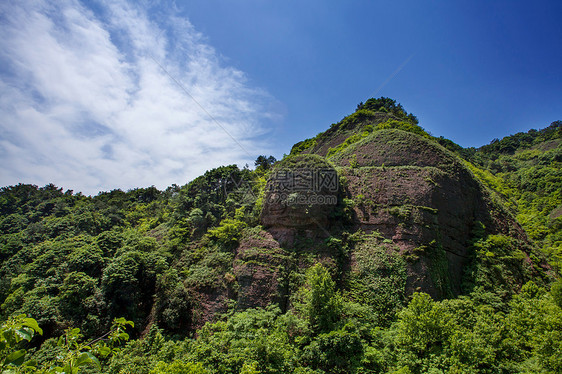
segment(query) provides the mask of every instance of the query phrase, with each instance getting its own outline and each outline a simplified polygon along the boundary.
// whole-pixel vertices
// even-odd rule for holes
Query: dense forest
[[[464,148],[443,137],[434,137],[419,126],[417,118],[391,99],[381,98],[358,104],[357,110],[315,137],[296,144],[282,160],[260,155],[252,169],[234,165],[218,167],[182,186],[174,185],[162,191],[154,187],[110,191],[88,196],[51,185],[40,187],[25,184],[3,187],[0,192],[0,312],[1,316],[0,353],[2,372],[57,373],[562,373],[562,160],[562,121],[541,129],[512,135],[479,148]]]

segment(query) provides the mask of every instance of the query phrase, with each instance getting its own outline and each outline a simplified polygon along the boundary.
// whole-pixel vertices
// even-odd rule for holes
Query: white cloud
[[[21,183],[47,184],[51,182],[61,187],[90,194],[117,188],[125,189],[153,185],[163,189],[173,183],[183,184],[213,167],[235,163],[241,165],[252,162],[256,154],[267,153],[266,144],[257,140],[263,132],[260,122],[276,113],[263,113],[266,102],[272,99],[265,93],[249,86],[243,73],[223,64],[215,51],[188,21],[167,10],[160,14],[123,1],[100,2],[95,12],[82,3],[72,0],[54,2],[39,0],[3,1],[0,9],[0,186]],[[184,86],[190,94],[184,92],[159,64]],[[212,119],[200,106],[212,115]]]

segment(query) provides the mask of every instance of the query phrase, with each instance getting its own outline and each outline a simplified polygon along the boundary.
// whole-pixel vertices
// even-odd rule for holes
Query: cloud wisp
[[[185,18],[179,17],[173,10],[161,8],[156,11],[124,1],[95,2],[95,8],[75,0],[55,2],[39,0],[4,1],[0,7],[0,185],[27,183],[42,185],[49,183],[88,194],[118,188],[124,189],[153,185],[161,189],[174,183],[183,184],[210,168],[233,163],[243,165],[252,161],[249,155],[267,152],[259,137],[265,133],[261,123],[276,114],[263,111],[271,99],[265,92],[250,86],[243,72],[223,64],[219,55]],[[174,80],[178,81],[189,92],[188,96]]]

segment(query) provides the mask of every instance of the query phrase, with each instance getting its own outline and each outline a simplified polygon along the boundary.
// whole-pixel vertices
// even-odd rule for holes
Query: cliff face
[[[265,307],[272,303],[282,304],[283,297],[286,292],[283,288],[284,286],[282,282],[284,271],[288,262],[287,256],[276,240],[268,233],[264,231],[257,231],[250,233],[241,240],[234,262],[234,274],[237,280],[238,285],[237,300],[237,305],[239,309],[253,308],[258,307]]]
[[[533,256],[524,231],[499,200],[474,175],[460,157],[440,145],[420,128],[412,124],[397,121],[387,113],[361,113],[343,121],[315,138],[296,145],[292,155],[277,163],[269,175],[265,188],[259,228],[245,230],[231,257],[232,273],[220,287],[199,290],[200,308],[193,313],[200,316],[199,324],[212,319],[215,314],[226,311],[229,300],[235,300],[238,309],[264,307],[275,302],[284,309],[290,307],[291,294],[296,291],[294,277],[315,262],[321,262],[331,269],[342,289],[376,311],[377,316],[388,316],[390,311],[400,307],[412,292],[426,292],[436,299],[451,297],[471,291],[467,284],[478,283],[474,278],[485,276],[489,285],[500,279],[508,290],[516,290],[536,273],[539,265]]]
[[[329,223],[329,217],[337,203],[337,195],[339,190],[337,170],[322,157],[315,155],[300,155],[281,162],[272,172],[266,186],[263,209],[260,218],[262,224],[281,244],[292,245],[299,233],[310,239],[331,236],[327,230]]]
[[[312,148],[323,154],[332,154],[326,159],[315,158],[313,163],[311,155],[296,157],[292,165],[280,163],[279,170],[291,170],[298,163],[300,168],[331,167],[337,171],[339,180],[338,189],[340,208],[343,197],[351,214],[350,231],[355,232],[361,231],[368,235],[375,233],[373,245],[381,245],[381,237],[386,244],[393,243],[385,252],[397,251],[406,261],[406,282],[403,290],[396,290],[409,295],[416,290],[426,292],[438,299],[461,294],[463,278],[474,256],[471,245],[476,227],[484,226],[486,235],[501,233],[525,244],[526,238],[524,232],[515,220],[501,205],[497,204],[458,157],[435,142],[420,135],[395,129],[377,130],[333,154],[328,148],[338,147],[335,139],[344,142],[343,136],[323,137]],[[309,237],[325,238],[336,234],[341,219],[330,215],[335,207],[329,206],[286,204],[280,208],[275,202],[277,180],[269,179],[261,221],[265,228],[277,239],[286,244],[293,244],[298,228],[307,231]],[[353,272],[356,267],[356,253],[352,250],[347,267]],[[308,197],[319,191],[307,191]]]
[[[273,238],[271,234],[257,227],[249,229],[243,230],[238,244],[232,251],[223,251],[216,253],[208,265],[212,272],[207,280],[195,286],[188,285],[190,302],[189,327],[192,331],[199,329],[206,323],[213,321],[216,316],[227,312],[232,303],[236,301],[236,309],[243,310],[248,308],[265,307],[273,303],[285,307],[287,291],[284,280],[290,260],[286,253],[280,246],[279,242]]]
[[[494,204],[491,197],[458,158],[437,144],[418,135],[398,130],[381,130],[359,142],[352,145],[333,159],[348,183],[346,192],[354,202],[355,222],[357,228],[368,232],[377,231],[400,248],[400,252],[409,258],[408,267],[407,293],[419,290],[438,298],[460,294],[464,271],[471,260],[471,242],[475,225],[478,221],[485,226],[487,234],[501,234],[511,236],[522,241],[526,240],[524,232],[515,220],[501,206]]]

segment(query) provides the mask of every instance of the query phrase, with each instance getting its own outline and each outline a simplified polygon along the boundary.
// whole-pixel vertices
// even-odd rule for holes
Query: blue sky
[[[294,143],[317,134],[353,111],[358,103],[374,96],[391,96],[420,118],[420,125],[436,136],[444,136],[464,146],[478,146],[519,131],[545,127],[562,116],[562,3],[555,1],[431,1],[310,1],[212,0],[130,2],[123,0],[63,1],[24,0],[1,2],[0,14],[0,186],[24,182],[42,185],[52,182],[64,188],[91,194],[110,189],[183,184],[211,168],[231,163],[250,164],[260,153],[280,158]]]
[[[216,48],[230,58],[230,63],[249,73],[251,78],[287,106],[287,118],[280,131],[296,140],[315,134],[351,111],[359,101],[369,98],[396,69],[413,54],[406,66],[376,94],[394,98],[419,117],[421,124],[436,135],[443,135],[465,146],[480,146],[494,138],[534,127],[543,127],[562,116],[562,3],[540,1],[531,3],[522,1],[415,1],[277,2],[273,7],[260,0],[235,2],[215,1],[186,2],[185,9],[195,27],[205,33]]]

